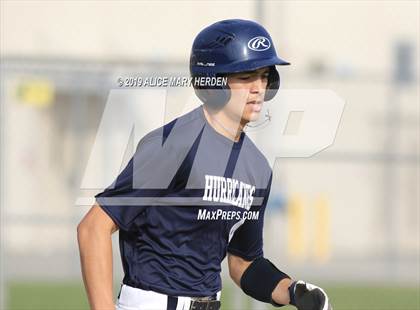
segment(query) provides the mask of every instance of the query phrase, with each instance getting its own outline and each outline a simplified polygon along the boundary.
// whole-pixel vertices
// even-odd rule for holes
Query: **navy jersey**
[[[96,201],[119,227],[120,251],[125,275],[122,283],[130,286],[175,296],[210,296],[221,290],[221,263],[228,252],[248,260],[263,256],[263,229],[264,213],[269,194],[272,171],[266,159],[244,132],[238,142],[234,142],[215,131],[206,120],[201,106],[143,137],[130,161],[112,185],[96,196]]]

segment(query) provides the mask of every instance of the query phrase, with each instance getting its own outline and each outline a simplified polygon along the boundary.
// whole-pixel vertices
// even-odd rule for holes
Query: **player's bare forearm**
[[[79,224],[77,230],[78,242],[79,246],[83,278],[91,309],[115,309],[113,298],[112,259],[112,241],[111,236],[113,232],[117,230],[116,226],[98,205],[94,205]]]
[[[288,278],[285,278],[280,281],[277,285],[272,294],[272,298],[277,304],[281,304],[286,305],[290,303],[289,288],[289,287],[292,283],[294,281]]]
[[[230,276],[235,283],[240,287],[240,280],[244,272],[247,268],[252,262],[253,261],[247,261],[239,257],[232,254],[228,254],[228,260],[229,272]]]

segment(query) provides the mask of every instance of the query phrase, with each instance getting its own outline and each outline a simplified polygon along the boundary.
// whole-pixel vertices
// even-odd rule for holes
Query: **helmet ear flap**
[[[278,72],[275,66],[271,66],[270,69],[269,73],[267,86],[264,98],[264,101],[268,101],[274,98],[280,86],[280,77]]]
[[[229,100],[231,96],[231,92],[228,85],[224,86],[202,86],[195,81],[203,76],[193,76],[193,80],[192,80],[194,87],[195,92],[198,98],[206,105],[213,109],[218,110],[224,107],[224,106]]]

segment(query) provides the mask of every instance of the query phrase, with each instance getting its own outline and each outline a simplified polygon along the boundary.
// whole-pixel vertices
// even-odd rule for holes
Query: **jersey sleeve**
[[[162,152],[157,139],[154,140],[140,141],[138,145],[135,153],[126,166],[113,183],[102,192],[95,196],[96,201],[99,205],[112,219],[119,228],[126,231],[130,230],[131,225],[136,218],[144,211],[148,204],[144,202],[153,200],[154,190],[146,189],[147,183],[151,178],[151,170],[156,167],[158,155]]]
[[[263,234],[264,216],[267,203],[269,196],[272,178],[271,176],[267,187],[264,191],[264,196],[262,204],[258,206],[252,206],[249,211],[259,211],[259,215],[258,220],[246,220],[235,232],[228,246],[227,252],[240,257],[248,261],[251,261],[263,256]]]

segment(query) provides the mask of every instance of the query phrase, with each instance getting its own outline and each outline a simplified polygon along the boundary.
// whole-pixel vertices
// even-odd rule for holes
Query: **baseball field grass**
[[[414,287],[360,286],[348,285],[343,284],[341,285],[324,285],[331,298],[335,310],[416,310],[420,309],[420,287]],[[57,310],[66,309],[88,309],[85,293],[82,284],[75,282],[13,282],[8,285],[7,290],[7,300],[6,309],[14,310],[21,309]],[[222,298],[222,310],[241,310],[252,309],[252,304],[248,298],[239,307],[233,303],[232,293],[232,289],[228,287],[223,291]],[[266,309],[276,309],[267,305]],[[284,307],[283,309],[296,309],[291,307]]]

